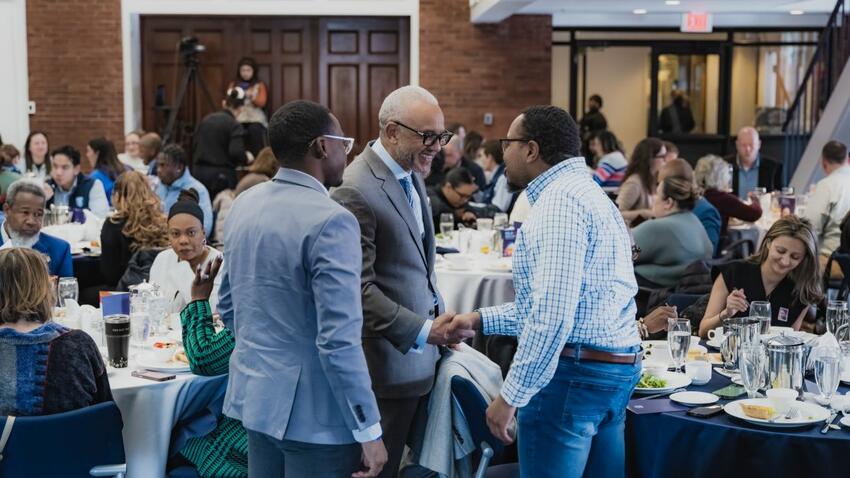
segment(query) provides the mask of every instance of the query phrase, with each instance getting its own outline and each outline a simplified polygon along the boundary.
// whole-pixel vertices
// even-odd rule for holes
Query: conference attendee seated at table
[[[623,153],[619,141],[613,133],[607,130],[601,130],[593,133],[590,139],[589,148],[597,160],[596,166],[593,178],[600,186],[604,187],[615,188],[620,186],[624,180],[628,162]]]
[[[721,216],[717,209],[704,197],[700,195],[696,200],[692,212],[699,220],[705,230],[708,237],[712,244],[713,250],[717,251],[720,238],[721,224]],[[666,163],[662,168],[659,174],[659,180],[661,181],[668,176],[674,176],[683,178],[695,184],[694,171],[690,164],[685,159],[675,158]]]
[[[161,209],[159,198],[149,187],[146,177],[141,172],[131,171],[120,176],[116,182],[113,192],[113,203],[115,211],[104,223],[101,232],[101,245],[102,249],[100,268],[107,285],[113,290],[125,273],[132,256],[141,251],[148,251],[149,261],[145,260],[149,267],[158,251],[169,246],[166,219]],[[139,263],[140,256],[136,256]]]
[[[165,297],[170,303],[169,312],[179,312],[187,304],[191,302],[191,286],[194,276],[194,272],[198,266],[204,266],[221,255],[219,251],[206,244],[206,236],[203,225],[204,214],[198,203],[198,193],[191,188],[182,192],[177,202],[169,209],[167,225],[167,230],[170,247],[158,254],[150,270],[150,282],[159,285]],[[210,299],[212,308],[215,312],[218,301],[218,285],[217,283]]]
[[[641,251],[635,263],[634,271],[640,285],[652,288],[670,287],[676,284],[687,266],[698,260],[707,260],[712,257],[713,247],[704,228],[692,211],[698,196],[693,180],[676,176],[667,176],[657,185],[657,195],[652,211],[654,219],[644,222],[633,230],[635,244]]]
[[[261,149],[256,159],[251,164],[248,169],[248,173],[240,179],[234,190],[234,195],[238,197],[244,191],[258,184],[271,180],[277,173],[279,169],[279,164],[270,147]]]
[[[430,202],[435,230],[439,230],[440,219],[442,214],[451,213],[456,223],[469,224],[474,223],[477,218],[476,214],[467,208],[469,201],[478,189],[473,176],[467,169],[462,167],[449,171],[440,187],[434,187],[428,188],[428,195]]]
[[[736,154],[730,155],[724,159],[733,166],[732,181],[733,193],[743,200],[757,187],[766,188],[768,192],[783,188],[783,168],[782,164],[760,154],[761,143],[759,134],[755,128],[749,127],[743,127],[738,133],[736,141]]]
[[[61,277],[73,277],[73,265],[70,250],[70,246],[66,241],[41,232],[46,197],[43,184],[40,180],[31,178],[24,178],[12,184],[9,189],[3,209],[5,219],[0,229],[3,247],[15,247],[32,249],[46,255],[49,259],[48,264],[50,275]]]
[[[825,266],[827,258],[839,247],[841,238],[841,223],[850,210],[850,168],[847,148],[842,142],[832,140],[826,143],[822,149],[821,158],[821,165],[826,177],[817,183],[808,200],[804,215],[811,223],[819,245],[821,265]]]
[[[124,147],[125,148],[124,152],[118,155],[119,161],[134,170],[147,175],[148,168],[142,157],[140,147],[140,143],[141,137],[146,133],[142,130],[135,130],[130,132],[125,136]]]
[[[749,315],[749,303],[753,301],[770,301],[772,315],[771,326],[787,326],[799,330],[806,316],[822,299],[821,277],[813,228],[807,220],[791,215],[778,220],[768,231],[757,253],[748,259],[733,262],[720,268],[720,273],[715,280],[707,307],[699,328],[699,335],[706,338],[708,331],[722,325],[725,318]]]
[[[762,210],[759,202],[752,192],[749,193],[751,203],[747,204],[730,192],[732,178],[728,162],[719,157],[714,155],[707,155],[698,160],[695,172],[697,184],[703,191],[704,197],[716,207],[722,218],[721,234],[726,235],[729,219],[734,218],[749,222],[755,222],[761,218]]]
[[[113,400],[105,365],[97,346],[88,334],[80,330],[70,330],[51,320],[55,297],[44,258],[38,252],[24,248],[0,249],[0,358],[0,378],[0,415],[24,416],[47,415],[74,410]]]
[[[110,210],[103,183],[96,179],[87,177],[81,173],[80,154],[74,147],[67,145],[52,151],[50,178],[45,189],[47,196],[47,205],[65,205],[71,208],[88,209],[99,218],[105,218]]]
[[[90,178],[99,180],[103,185],[107,200],[111,203],[112,192],[115,182],[121,174],[122,174],[132,169],[119,161],[115,147],[113,143],[105,138],[99,137],[89,141],[86,148],[86,157],[93,169],[89,176]]]
[[[142,135],[139,140],[139,155],[146,167],[146,173],[149,175],[156,176],[156,162],[155,160],[162,146],[162,141],[160,136],[157,133],[149,132]]]
[[[22,159],[16,164],[16,168],[20,173],[25,175],[30,173],[39,179],[45,180],[50,176],[51,168],[48,139],[46,133],[41,131],[32,131],[28,135],[24,145],[24,154]]]
[[[633,152],[617,197],[617,204],[620,211],[627,224],[633,226],[652,216],[652,210],[653,196],[657,188],[657,175],[664,163],[666,155],[666,150],[662,142],[655,138],[645,138],[636,145]]]
[[[16,147],[10,144],[6,144],[1,146],[0,147],[0,197],[6,194],[10,185],[23,177],[16,170],[14,164],[20,155]]]
[[[228,375],[230,358],[235,346],[235,338],[231,331],[226,328],[216,331],[210,299],[215,289],[222,260],[220,256],[213,261],[208,261],[203,270],[196,270],[191,286],[191,301],[181,312],[181,329],[186,356],[193,374],[203,376]],[[179,453],[181,460],[187,462],[193,466],[201,477],[246,477],[248,472],[247,434],[239,421],[221,414],[217,419],[217,426],[205,435],[189,439]]]
[[[211,200],[208,192],[204,185],[191,175],[188,165],[188,158],[183,148],[175,144],[169,144],[162,148],[156,159],[156,167],[159,180],[156,191],[162,203],[163,211],[169,211],[178,200],[183,190],[194,189],[197,194],[199,206],[203,212],[203,229],[206,236],[212,233],[213,219]]]

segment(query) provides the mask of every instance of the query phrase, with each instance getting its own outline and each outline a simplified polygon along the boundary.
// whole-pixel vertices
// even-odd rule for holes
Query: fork
[[[769,418],[769,423],[774,423],[780,418],[786,420],[790,420],[797,417],[799,411],[796,407],[792,407],[783,415],[778,415],[770,419]]]

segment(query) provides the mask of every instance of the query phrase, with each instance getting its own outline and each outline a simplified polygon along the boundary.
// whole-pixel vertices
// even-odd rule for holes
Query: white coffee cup
[[[766,393],[768,399],[777,414],[785,414],[789,409],[798,396],[798,392],[795,390],[787,388],[776,388],[767,390]]]
[[[667,364],[671,362],[672,358],[670,352],[669,347],[666,343],[654,345],[651,349],[648,350],[646,358],[654,362]]]
[[[711,364],[706,361],[690,361],[685,364],[685,372],[695,385],[701,385],[709,382],[711,378],[712,374]]]
[[[708,336],[709,341],[715,341],[715,338],[719,339],[723,337],[723,328],[722,326],[714,329],[709,330],[707,334]]]
[[[642,369],[647,373],[656,377],[667,371],[668,365],[666,362],[662,362],[655,359],[651,360],[647,360],[642,362]]]

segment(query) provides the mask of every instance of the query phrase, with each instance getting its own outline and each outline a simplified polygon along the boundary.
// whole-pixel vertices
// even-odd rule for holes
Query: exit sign
[[[682,14],[682,21],[680,30],[683,32],[702,33],[708,33],[712,32],[713,27],[711,14],[703,12],[690,12]]]

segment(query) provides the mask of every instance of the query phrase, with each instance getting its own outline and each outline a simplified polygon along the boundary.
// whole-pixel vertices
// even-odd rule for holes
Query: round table
[[[815,476],[819,478],[848,476],[844,463],[850,452],[850,432],[845,428],[830,431],[825,435],[820,433],[823,422],[806,428],[782,429],[761,427],[733,418],[724,412],[707,419],[689,417],[685,411],[638,415],[628,411],[626,422],[626,443],[628,474],[633,477],[730,477],[741,476],[792,477]],[[731,384],[729,379],[713,371],[713,379],[706,385],[688,387],[688,390],[712,392]],[[843,394],[849,390],[843,386],[838,391]],[[653,400],[669,400],[667,397]],[[721,405],[729,400],[720,400]]]
[[[469,312],[477,308],[498,305],[515,300],[512,276],[511,272],[500,272],[488,271],[473,263],[469,270],[450,270],[444,263],[438,265],[435,269],[437,280],[437,285],[445,304],[446,310],[462,313]]]

